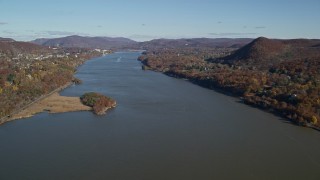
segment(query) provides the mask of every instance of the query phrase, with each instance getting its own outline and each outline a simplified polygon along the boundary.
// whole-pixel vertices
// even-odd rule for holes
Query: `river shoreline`
[[[79,97],[71,97],[61,96],[60,97],[59,92],[73,84],[71,81],[66,84],[54,90],[47,94],[43,95],[37,99],[31,102],[25,106],[17,110],[7,117],[3,117],[0,121],[0,125],[15,120],[31,117],[36,114],[47,111],[50,113],[60,113],[64,112],[83,111],[89,111],[93,108],[91,108],[82,104]],[[75,105],[75,107],[74,108],[70,107],[70,105]],[[67,109],[62,109],[58,107],[63,107]],[[65,104],[70,102],[69,106]]]
[[[142,66],[142,70],[148,70],[156,72],[159,72],[170,77],[178,79],[182,79],[186,80],[195,85],[203,87],[217,92],[225,95],[228,96],[234,97],[239,99],[239,102],[243,103],[253,108],[257,108],[265,112],[273,114],[285,120],[287,120],[293,124],[299,126],[313,129],[317,131],[320,131],[320,127],[314,125],[310,123],[302,124],[289,118],[282,112],[278,110],[271,108],[272,107],[267,108],[263,106],[258,104],[254,104],[250,103],[244,99],[244,97],[239,93],[233,92],[229,89],[225,89],[212,84],[209,84],[204,80],[199,79],[195,78],[190,78],[186,76],[172,72],[164,72],[153,68],[141,61],[139,61],[143,64]]]
[[[15,114],[11,117],[10,117],[9,121],[26,118],[31,117],[36,114],[41,113],[46,111],[50,113],[61,113],[79,111],[88,111],[92,110],[92,108],[88,106],[83,105],[81,102],[79,97],[72,97],[62,96],[57,92],[54,93],[39,101],[28,107],[16,114]]]
[[[0,125],[4,124],[4,123],[20,119],[28,118],[33,116],[39,113],[45,112],[52,113],[63,113],[67,112],[86,111],[92,111],[95,109],[82,103],[80,97],[60,96],[59,92],[65,89],[74,84],[78,84],[74,80],[74,76],[69,82],[64,85],[57,88],[49,93],[43,95],[29,103],[21,108],[16,110],[12,113],[6,117],[0,118]],[[116,100],[111,105],[104,108],[102,110],[98,115],[102,115],[106,113],[106,111],[112,108],[116,107]],[[76,70],[73,75],[77,73],[77,70],[83,63],[76,67]],[[84,61],[91,60],[88,59]]]
[[[52,91],[46,94],[44,94],[39,97],[35,100],[34,100],[23,107],[16,110],[9,115],[5,117],[0,118],[0,125],[1,125],[8,122],[19,119],[30,117],[38,113],[40,113],[49,110],[44,109],[40,111],[38,110],[32,110],[30,111],[28,110],[33,109],[37,109],[40,107],[39,105],[38,108],[34,108],[33,106],[37,106],[37,103],[40,103],[40,105],[42,101],[47,101],[45,100],[56,93],[58,93],[64,89],[65,89],[74,84],[74,80],[72,79],[64,85],[59,87]],[[95,56],[88,59],[87,59],[83,62],[79,64],[76,66],[76,70],[74,71],[73,75],[77,73],[77,69],[87,61],[93,58],[97,58]],[[66,101],[71,100],[66,97],[60,96],[59,99],[66,100],[66,99],[68,100]],[[24,112],[25,114],[26,110],[30,112],[23,115],[19,114],[23,112]],[[75,110],[67,111],[66,112],[78,111],[74,109]],[[51,113],[58,113],[54,111],[53,109]],[[75,103],[79,106],[81,106],[77,103]],[[78,96],[77,98],[80,100],[80,99]],[[81,105],[85,106],[81,103],[80,101]],[[91,111],[92,108],[89,107]],[[43,103],[41,106],[44,106]],[[84,109],[83,107],[80,109]]]

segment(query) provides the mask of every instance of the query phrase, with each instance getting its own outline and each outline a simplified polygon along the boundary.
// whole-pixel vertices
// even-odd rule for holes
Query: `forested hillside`
[[[149,49],[139,58],[146,67],[144,69],[150,68],[150,69],[163,72],[168,75],[176,77],[189,79],[191,81],[202,86],[218,90],[242,97],[243,101],[248,104],[276,113],[289,119],[297,124],[305,126],[310,126],[315,128],[319,127],[320,111],[320,53],[319,40],[273,40],[265,38],[258,38],[247,45],[237,50],[222,48],[209,49],[207,48],[178,48],[156,49]]]
[[[95,56],[100,56],[100,53],[88,49],[72,48],[67,49],[63,48],[56,48],[52,49],[47,47],[24,42],[18,42],[6,40],[4,41],[0,41],[0,118],[7,116],[31,102],[44,95],[70,82],[74,79],[73,76],[77,66],[81,65],[85,60]]]

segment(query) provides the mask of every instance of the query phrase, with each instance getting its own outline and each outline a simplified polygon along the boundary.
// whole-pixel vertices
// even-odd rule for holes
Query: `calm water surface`
[[[195,85],[183,80],[176,79],[157,73],[149,71],[142,71],[140,63],[136,60],[140,53],[129,53],[116,53],[89,61],[84,65],[80,67],[76,76],[83,80],[83,84],[66,89],[60,94],[70,96],[79,96],[86,92],[95,91],[112,97],[118,101],[118,107],[110,111],[104,116],[97,116],[89,112],[77,112],[58,114],[51,114],[43,113],[27,119],[11,122],[0,126],[0,180],[6,180],[16,179],[21,180],[71,179],[80,180],[84,179],[137,180],[181,180],[244,179],[282,179],[309,179],[320,180],[320,133],[314,130],[294,126],[272,115],[239,103],[235,99]]]

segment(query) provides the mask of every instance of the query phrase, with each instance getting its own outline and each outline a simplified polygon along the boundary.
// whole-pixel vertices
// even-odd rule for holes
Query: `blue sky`
[[[148,40],[156,38],[187,38],[204,37],[213,38],[228,37],[232,38],[247,37],[256,37],[263,36],[271,38],[320,38],[320,0],[207,0],[92,0],[88,1],[84,0],[0,0],[0,37],[10,37],[15,39],[24,41],[31,40],[38,38],[53,38],[71,35],[125,37],[140,41]]]

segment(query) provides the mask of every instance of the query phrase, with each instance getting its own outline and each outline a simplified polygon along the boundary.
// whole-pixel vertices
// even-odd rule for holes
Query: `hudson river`
[[[45,180],[50,179],[89,180],[197,180],[230,179],[262,180],[279,179],[302,180],[300,179],[320,180],[320,132],[310,129],[295,126],[276,116],[242,104],[235,98],[220,94],[214,91],[203,88],[184,80],[171,78],[160,73],[141,70],[141,64],[136,60],[140,53],[134,52],[126,53],[117,53],[87,61],[84,65],[79,68],[76,77],[83,79],[83,84],[65,89],[61,94],[68,96],[80,96],[84,93],[92,91],[101,93],[117,100],[118,107],[109,111],[106,116],[97,116],[90,112],[77,112],[57,114],[42,113],[30,118],[11,122],[0,126],[0,180]]]

